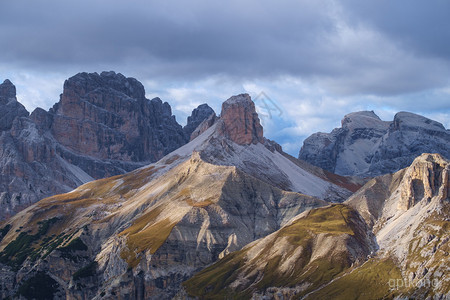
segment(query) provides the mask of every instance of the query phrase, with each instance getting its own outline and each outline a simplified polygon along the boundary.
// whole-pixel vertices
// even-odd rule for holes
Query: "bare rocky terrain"
[[[305,140],[299,154],[299,158],[324,169],[337,174],[350,176],[371,177],[393,173],[410,165],[416,157],[424,153],[438,153],[449,159],[450,155],[450,130],[444,128],[442,124],[419,115],[407,112],[398,112],[391,122],[383,121],[372,111],[363,111],[348,114],[343,118],[341,127],[335,129],[330,133],[315,133]]]
[[[111,72],[98,73],[80,73],[66,80],[60,99],[49,111],[38,108],[29,115],[25,108],[16,100],[16,89],[8,79],[0,87],[0,167],[1,171],[0,184],[0,220],[13,215],[20,210],[43,198],[72,190],[82,184],[92,180],[125,173],[156,161],[189,141],[193,128],[214,113],[206,104],[196,109],[184,129],[177,122],[172,114],[170,105],[157,98],[150,100],[146,99],[143,85],[135,79]]]

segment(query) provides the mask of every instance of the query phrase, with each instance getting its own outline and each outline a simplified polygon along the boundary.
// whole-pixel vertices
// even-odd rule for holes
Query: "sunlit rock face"
[[[242,145],[254,144],[258,143],[264,143],[263,133],[263,129],[260,123],[260,121],[256,112],[254,103],[248,94],[239,94],[241,95],[234,96],[230,98],[222,104],[221,121],[221,129],[222,133],[236,143]]]

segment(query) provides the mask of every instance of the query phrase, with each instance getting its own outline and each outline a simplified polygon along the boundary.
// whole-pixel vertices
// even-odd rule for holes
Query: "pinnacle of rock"
[[[255,105],[248,94],[239,94],[241,95],[234,96],[230,98],[222,104],[221,120],[222,124],[219,130],[226,136],[238,144],[245,145],[260,143],[264,143],[263,132],[263,128],[260,123],[258,115],[256,112]]]

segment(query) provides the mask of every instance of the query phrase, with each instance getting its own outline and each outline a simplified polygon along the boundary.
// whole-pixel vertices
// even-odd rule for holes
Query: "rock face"
[[[145,97],[144,87],[135,79],[111,72],[104,72],[99,75],[82,73],[71,78],[64,83],[64,90],[60,102],[55,105],[50,113],[54,115],[51,130],[52,134],[60,144],[77,153],[101,159],[113,159],[138,162],[145,161],[155,161],[184,144],[186,139],[181,127],[172,115],[170,105],[157,98],[149,101]]]
[[[448,162],[438,155],[434,155],[424,154],[411,166],[407,170],[402,181],[401,200],[398,205],[398,208],[406,211],[422,200],[430,201],[432,198],[436,197],[440,200],[444,200],[448,198],[449,184],[449,171]]]
[[[342,127],[335,129],[330,133],[315,133],[305,140],[299,154],[299,158],[334,173],[342,175],[375,176],[394,172],[406,167],[411,164],[415,157],[423,153],[439,153],[446,157],[450,157],[450,132],[437,122],[415,114],[404,112],[400,112],[395,115],[393,122],[383,122],[372,112],[364,111],[346,115],[342,121]]]
[[[450,285],[448,279],[443,279],[442,274],[447,274],[450,261],[448,254],[450,248],[448,232],[450,208],[449,187],[450,162],[438,154],[431,154],[425,153],[415,159],[409,167],[392,174],[381,176],[371,180],[362,188],[345,202],[360,212],[375,234],[380,250],[378,258],[383,260],[390,259],[396,263],[396,268],[402,273],[397,278],[409,286],[403,290],[403,295],[415,298],[423,298],[431,293],[444,299],[450,295]],[[429,283],[423,290],[421,283]]]
[[[24,106],[17,101],[16,96],[16,88],[9,80],[5,80],[0,86],[0,131],[9,130],[12,126],[13,122],[16,117],[26,117],[29,115],[27,111]]]
[[[224,135],[226,136],[236,143],[242,145],[246,145],[260,143],[264,143],[263,134],[263,129],[261,125],[253,102],[248,94],[239,94],[241,95],[234,96],[230,98],[222,104],[222,110],[220,118],[221,120],[221,129]]]
[[[202,104],[197,107],[197,108],[193,110],[191,116],[188,117],[186,126],[183,127],[183,130],[186,137],[189,137],[189,140],[191,140],[197,136],[201,134],[199,129],[193,137],[192,135],[197,129],[201,123],[202,124],[206,119],[215,119],[216,116],[214,110],[206,104]],[[212,124],[208,127],[212,126]]]
[[[278,152],[278,147],[260,136],[265,143],[239,144],[233,140],[242,141],[239,135],[225,135],[227,123],[220,120],[193,140],[154,163],[126,174],[89,182],[70,192],[41,200],[8,220],[0,230],[0,275],[9,289],[0,296],[5,297],[12,295],[31,278],[38,276],[37,270],[52,277],[64,290],[62,297],[91,299],[95,298],[170,299],[181,291],[182,283],[200,269],[260,238],[264,237],[279,229],[300,213],[310,209],[325,206],[330,203],[317,197],[341,200],[352,192],[306,169],[295,159]],[[248,103],[242,102],[243,108],[233,107],[233,111],[246,113],[256,120],[251,110],[246,111]],[[357,257],[368,250],[364,247],[354,249]],[[341,246],[353,239],[340,236]],[[344,218],[338,212],[336,215],[343,225]],[[259,133],[254,132],[249,137],[258,137]],[[21,244],[19,251],[11,251]],[[345,258],[339,262],[347,265]],[[60,292],[56,288],[53,296]]]
[[[195,130],[191,133],[190,137],[190,141],[191,141],[200,135],[215,124],[219,119],[216,115],[215,113],[213,114],[212,114],[207,118],[201,122]]]
[[[38,108],[29,116],[24,107],[16,100],[15,87],[8,79],[0,87],[0,166],[2,173],[0,180],[0,220],[41,199],[55,194],[67,192],[80,185],[91,180],[124,173],[153,162],[186,143],[188,139],[172,114],[170,105],[157,98],[150,100],[146,99],[144,87],[135,79],[111,72],[98,73],[80,73],[65,81],[63,92],[58,103],[48,111]]]

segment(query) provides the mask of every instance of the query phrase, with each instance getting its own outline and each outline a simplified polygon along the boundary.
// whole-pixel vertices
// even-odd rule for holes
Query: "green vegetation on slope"
[[[31,235],[31,234],[25,232],[21,232],[16,239],[8,244],[0,254],[0,262],[9,265],[15,269],[18,269],[20,266],[29,256],[35,257],[40,249],[36,250],[33,246],[40,238],[47,234],[48,230],[53,224],[57,222],[58,218],[53,218],[37,223],[39,224],[39,228],[36,234]]]
[[[77,238],[73,239],[69,244],[63,247],[60,247],[58,250],[62,252],[69,252],[80,251],[84,251],[88,250],[88,248],[84,243],[78,236]]]
[[[98,263],[94,261],[83,267],[81,268],[72,275],[74,276],[72,276],[74,280],[79,280],[79,279],[88,277],[93,276],[95,275]]]
[[[198,273],[182,284],[191,296],[199,297],[201,299],[236,299],[249,298],[251,294],[247,294],[246,291],[240,291],[236,292],[227,287],[235,280],[236,280],[240,270],[245,264],[245,257],[246,251],[244,248],[243,250],[231,253],[216,263]]]
[[[0,243],[2,240],[6,235],[9,231],[11,227],[10,223],[9,225],[8,223],[6,226],[1,229],[0,230]]]
[[[333,255],[329,257],[323,257],[311,261],[313,242],[317,234],[324,234],[328,236],[348,235],[355,236],[353,219],[357,216],[356,212],[347,206],[341,204],[311,210],[308,215],[281,229],[276,234],[276,238],[266,244],[260,254],[254,260],[249,261],[245,254],[252,248],[245,248],[226,256],[216,263],[198,273],[190,279],[183,283],[186,290],[190,295],[206,299],[236,298],[241,299],[250,298],[252,293],[256,291],[262,292],[269,287],[292,287],[305,283],[309,285],[301,294],[305,294],[331,280],[350,266],[348,257],[344,255]],[[275,247],[277,242],[286,238],[291,246],[290,251],[294,252],[300,247],[303,254],[295,260],[292,270],[282,274],[279,268],[285,258],[290,256],[294,253],[283,253],[283,257],[279,255],[269,255]],[[243,274],[246,279],[235,290],[231,289],[230,284]],[[265,263],[264,268],[254,275],[255,264]]]
[[[385,259],[381,260],[375,259],[371,259],[359,268],[355,269],[350,273],[338,279],[316,292],[311,294],[307,299],[337,299],[335,300],[379,299],[392,298],[394,295],[391,290],[393,284],[402,279],[402,275],[399,269],[391,259]]]

